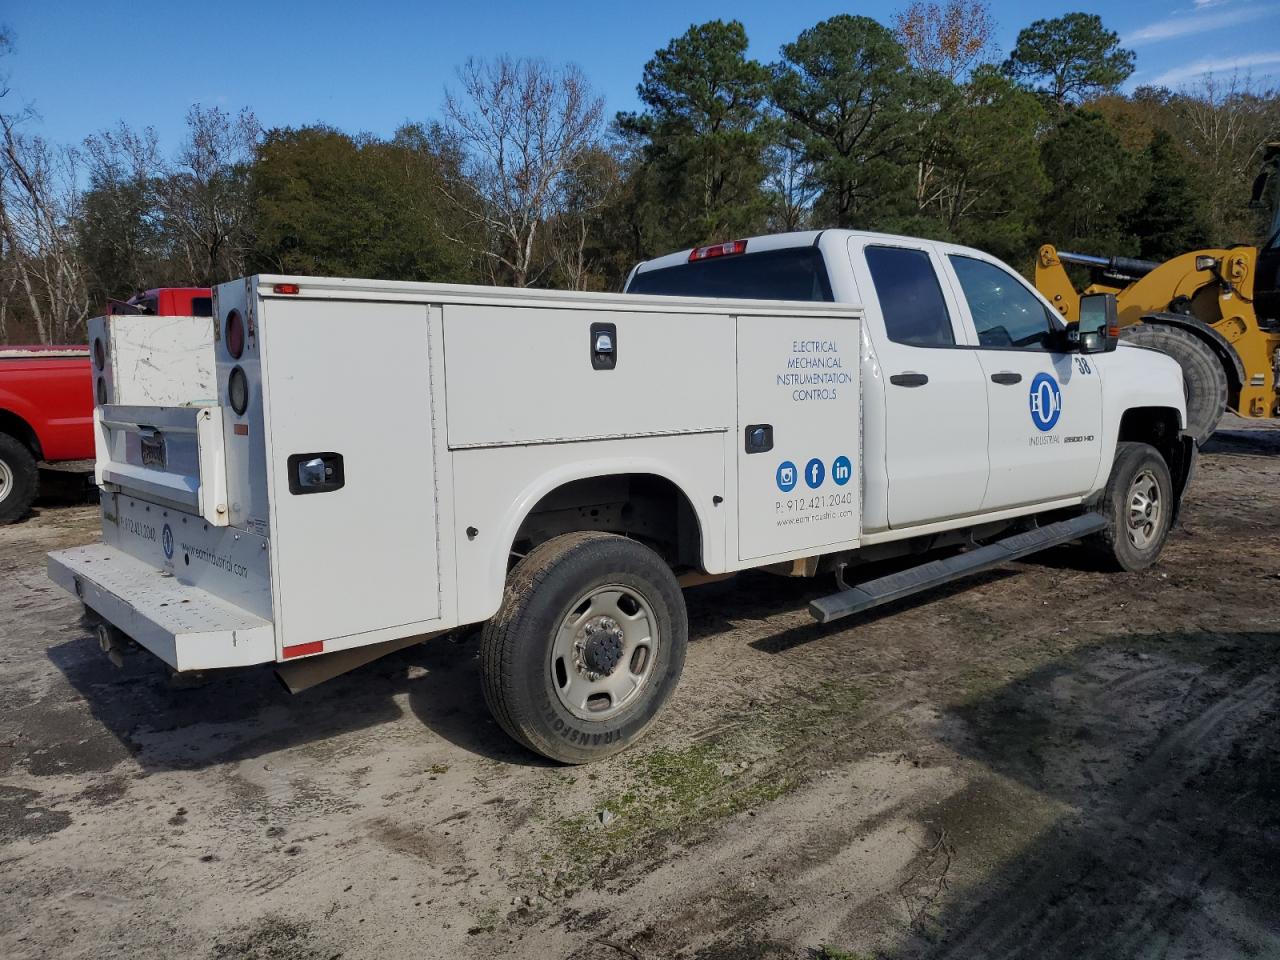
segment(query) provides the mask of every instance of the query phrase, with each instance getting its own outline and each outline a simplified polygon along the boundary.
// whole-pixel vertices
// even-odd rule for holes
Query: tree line
[[[252,112],[193,105],[179,149],[166,154],[153,130],[117,125],[74,145],[52,144],[38,134],[38,117],[0,83],[0,340],[75,341],[106,301],[157,286],[210,284],[257,272],[617,290],[635,261],[684,247],[770,231],[844,227],[928,236],[980,247],[1028,271],[1040,242],[1085,252],[1161,259],[1196,247],[1258,242],[1262,219],[1249,205],[1250,186],[1266,142],[1280,138],[1280,93],[1244,77],[1204,78],[1191,88],[1140,87],[1120,93],[1136,59],[1096,15],[1074,13],[1029,24],[1003,59],[993,47],[995,24],[982,0],[915,0],[887,25],[863,16],[838,15],[802,31],[770,64],[751,59],[742,23],[717,20],[692,26],[647,61],[637,90],[641,109],[606,118],[604,102],[577,67],[509,57],[464,62],[434,121],[405,125],[386,138],[318,125],[263,130]],[[12,37],[0,30],[0,55],[12,49]]]

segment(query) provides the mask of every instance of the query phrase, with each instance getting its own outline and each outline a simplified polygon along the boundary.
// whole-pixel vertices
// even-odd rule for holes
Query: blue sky
[[[16,52],[8,61],[12,100],[33,104],[40,115],[38,131],[56,142],[72,143],[121,119],[135,126],[155,126],[168,151],[181,139],[183,114],[193,102],[233,109],[250,105],[266,127],[323,121],[345,130],[388,134],[403,121],[437,117],[444,88],[467,55],[488,56],[504,53],[578,62],[606,101],[608,112],[636,107],[635,87],[646,59],[692,23],[720,17],[741,19],[752,42],[751,54],[767,62],[776,58],[779,45],[820,20],[840,12],[866,14],[887,23],[906,0],[881,0],[855,5],[807,0],[740,0],[730,5],[668,0],[571,2],[329,2],[288,4],[138,0],[131,3],[4,0],[0,18],[15,34]],[[1134,83],[1161,82],[1175,87],[1208,70],[1250,72],[1255,79],[1280,80],[1280,0],[1142,0],[1033,5],[1007,0],[990,0],[1002,52],[1010,49],[1017,32],[1031,20],[1081,9],[1098,13],[1138,54]]]

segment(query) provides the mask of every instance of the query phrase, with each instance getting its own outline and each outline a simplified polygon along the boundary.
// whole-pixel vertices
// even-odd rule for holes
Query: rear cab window
[[[636,272],[625,292],[637,294],[744,299],[832,302],[833,297],[827,269],[821,253],[815,246],[783,248],[717,257]]]
[[[887,337],[894,342],[910,346],[939,347],[955,345],[954,330],[938,278],[928,252],[915,248],[869,245],[864,248],[864,254],[880,306]]]

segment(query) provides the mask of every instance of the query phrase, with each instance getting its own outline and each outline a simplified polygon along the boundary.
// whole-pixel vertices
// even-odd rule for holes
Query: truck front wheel
[[[583,763],[613,755],[639,739],[659,714],[675,688],[683,668],[687,638],[687,617],[680,587],[666,563],[650,549],[624,537],[596,532],[562,534],[534,548],[508,575],[502,606],[482,632],[481,665],[484,694],[493,716],[510,736],[538,754],[566,763]]]
[[[1173,487],[1167,463],[1154,447],[1141,442],[1122,442],[1118,444],[1112,471],[1099,510],[1109,521],[1109,526],[1097,536],[1095,543],[1101,553],[1122,570],[1132,572],[1144,570],[1154,564],[1161,551],[1170,529],[1174,511]]]
[[[8,434],[0,433],[0,525],[13,523],[25,516],[35,498],[38,487],[38,470],[35,458],[25,444]]]

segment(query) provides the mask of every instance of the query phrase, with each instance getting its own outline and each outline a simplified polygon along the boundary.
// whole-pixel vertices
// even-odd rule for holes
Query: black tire
[[[515,566],[508,576],[501,608],[482,630],[481,669],[485,699],[494,718],[513,739],[544,757],[570,764],[589,762],[615,754],[639,739],[652,724],[675,689],[684,665],[688,628],[682,592],[667,564],[653,551],[625,537],[596,532],[564,534],[538,546]],[[648,605],[642,613],[657,638],[639,669],[644,678],[628,698],[605,708],[619,711],[601,720],[581,718],[567,707],[560,692],[576,682],[588,685],[593,682],[585,664],[566,664],[556,650],[569,614],[590,609],[595,600],[580,602],[598,587],[603,595],[618,586],[630,603]],[[603,675],[605,682],[620,669],[631,671],[637,660],[619,661],[616,653],[613,667]],[[557,659],[565,672],[557,673]]]
[[[1156,448],[1144,443],[1124,442],[1118,444],[1113,468],[1099,510],[1110,522],[1107,528],[1093,539],[1092,544],[1108,561],[1123,571],[1134,572],[1145,570],[1156,562],[1169,533],[1174,512],[1174,490],[1167,464]],[[1140,513],[1135,500],[1135,488],[1146,484],[1142,477],[1149,477],[1158,492],[1156,509],[1158,513],[1153,520],[1150,509],[1146,515],[1151,520],[1149,533],[1144,527],[1140,532],[1136,527]]]
[[[1187,405],[1187,433],[1193,436],[1198,446],[1212,435],[1226,410],[1229,386],[1226,372],[1219,358],[1205,342],[1190,332],[1173,326],[1140,323],[1122,328],[1120,337],[1136,345],[1151,348],[1164,353],[1176,361],[1183,371],[1185,397]]]
[[[37,494],[39,483],[39,477],[36,459],[26,445],[9,434],[0,433],[0,525],[9,524],[17,521],[26,515]]]

